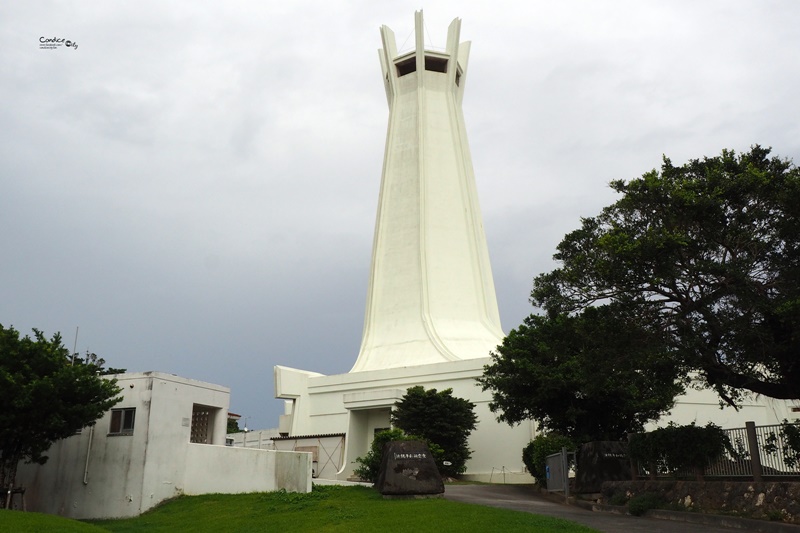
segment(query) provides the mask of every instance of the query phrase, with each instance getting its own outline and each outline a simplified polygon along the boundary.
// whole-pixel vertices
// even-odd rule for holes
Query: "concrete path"
[[[635,532],[660,533],[691,533],[695,532],[710,533],[731,533],[738,530],[727,528],[630,516],[588,511],[578,507],[555,503],[545,499],[530,486],[522,485],[446,485],[444,498],[456,501],[490,506],[561,518],[582,524],[605,533]]]

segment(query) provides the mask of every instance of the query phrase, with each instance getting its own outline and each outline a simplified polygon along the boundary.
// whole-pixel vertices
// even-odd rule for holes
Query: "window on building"
[[[401,77],[416,71],[416,59],[415,55],[397,63],[396,64],[397,73],[398,77]]]
[[[111,409],[111,420],[109,432],[109,435],[132,435],[133,433],[135,420],[135,408],[123,408],[119,409]]]
[[[427,71],[431,71],[443,73],[447,73],[447,68],[448,60],[444,58],[435,57],[425,55],[425,68]]]
[[[192,416],[190,430],[190,442],[202,444],[217,444],[222,442],[219,435],[216,437],[221,440],[214,442],[214,428],[217,420],[223,415],[221,408],[198,404],[193,404]]]

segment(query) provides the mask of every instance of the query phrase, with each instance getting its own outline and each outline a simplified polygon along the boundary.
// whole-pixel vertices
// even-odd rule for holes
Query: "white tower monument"
[[[497,480],[500,471],[505,482],[532,482],[521,461],[521,450],[535,433],[531,422],[513,428],[497,422],[489,409],[490,394],[480,390],[475,380],[491,360],[489,354],[503,338],[461,105],[466,80],[469,43],[459,43],[460,19],[451,22],[444,51],[425,48],[422,11],[415,15],[415,50],[398,54],[393,32],[383,25],[380,55],[383,79],[390,110],[361,350],[353,368],[346,374],[326,375],[280,366],[274,368],[275,397],[287,400],[286,414],[280,419],[281,446],[312,451],[318,458],[321,475],[345,479],[352,475],[355,459],[367,452],[376,432],[391,426],[391,410],[411,386],[453,390],[454,395],[474,402],[479,422],[468,443],[474,454],[467,464],[469,476],[486,481]]]
[[[379,51],[385,88],[390,112],[361,351],[351,372],[377,370],[486,357],[501,342],[503,337],[461,105],[466,79],[470,42],[459,43],[460,19],[455,19],[449,26],[445,52],[425,49],[423,15],[421,11],[415,14],[415,50],[398,56],[394,34],[386,25],[381,28],[383,48]]]

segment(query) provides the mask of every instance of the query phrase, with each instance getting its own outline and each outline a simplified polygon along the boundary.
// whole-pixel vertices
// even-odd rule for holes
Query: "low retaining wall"
[[[649,493],[659,494],[663,500],[675,506],[674,511],[681,508],[685,510],[778,521],[793,524],[800,524],[800,482],[755,482],[733,481],[661,481],[644,480],[640,481],[624,481],[604,482],[601,489],[602,503],[615,502],[615,495],[623,494],[629,498],[640,494]]]
[[[188,444],[186,455],[186,468],[183,484],[183,493],[189,495],[213,493],[239,493],[272,491],[283,489],[289,492],[311,492],[311,454],[307,453],[214,446],[202,444]]]

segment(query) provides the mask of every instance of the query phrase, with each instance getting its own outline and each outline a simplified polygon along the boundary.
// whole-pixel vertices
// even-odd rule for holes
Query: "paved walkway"
[[[535,491],[533,487],[525,485],[446,485],[445,498],[456,501],[490,506],[561,518],[582,524],[605,533],[636,532],[659,533],[730,533],[741,530],[680,522],[676,522],[640,517],[593,512],[574,506],[555,503],[545,499]]]

